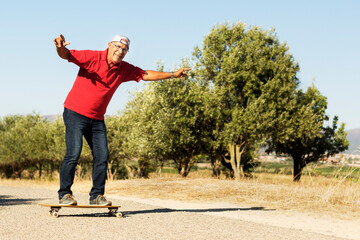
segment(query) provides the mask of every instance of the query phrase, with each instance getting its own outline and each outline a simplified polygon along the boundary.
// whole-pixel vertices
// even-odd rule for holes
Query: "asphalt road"
[[[113,201],[113,205],[121,205],[122,218],[109,217],[106,209],[96,209],[64,208],[59,211],[60,215],[57,219],[48,215],[48,208],[37,205],[39,202],[56,203],[56,191],[24,187],[0,186],[0,239],[78,239],[178,239],[244,239],[248,240],[269,239],[323,240],[338,239],[344,239],[321,234],[299,230],[279,227],[223,217],[219,214],[208,214],[212,213],[224,213],[235,212],[239,214],[251,211],[263,212],[267,210],[260,208],[226,208],[192,209],[179,209],[165,208],[133,201],[107,198]],[[79,204],[88,204],[88,198],[87,194],[74,193]]]

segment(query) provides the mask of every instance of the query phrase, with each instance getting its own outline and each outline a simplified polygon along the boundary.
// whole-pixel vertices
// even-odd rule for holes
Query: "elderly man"
[[[92,178],[93,184],[90,194],[90,204],[95,205],[112,205],[104,196],[107,164],[109,154],[108,149],[106,127],[104,121],[104,116],[108,105],[114,93],[121,83],[129,81],[154,81],[172,78],[178,78],[187,76],[186,71],[192,70],[188,68],[182,68],[174,72],[161,72],[141,69],[128,63],[123,60],[129,50],[130,45],[130,41],[126,36],[116,35],[108,44],[108,48],[103,51],[81,50],[70,50],[65,47],[70,43],[65,41],[64,35],[59,35],[54,41],[58,55],[62,58],[79,66],[79,71],[73,86],[64,103],[64,110],[63,117],[66,129],[66,153],[60,171],[60,188],[58,192],[59,200],[59,204],[64,205],[76,205],[77,203],[72,194],[71,187],[74,180],[75,169],[82,150],[83,136],[84,136],[92,151],[93,159],[93,167]]]

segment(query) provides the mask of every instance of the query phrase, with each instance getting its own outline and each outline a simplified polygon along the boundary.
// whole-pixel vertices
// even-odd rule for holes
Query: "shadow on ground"
[[[263,207],[252,207],[250,208],[224,208],[202,209],[177,209],[161,208],[145,210],[131,211],[118,211],[123,214],[122,218],[131,217],[132,215],[143,214],[147,214],[166,213],[181,212],[198,213],[219,212],[243,211],[275,211],[275,209],[266,209]],[[108,215],[110,214],[105,213],[77,214],[66,214],[62,215],[61,211],[58,217],[112,217]]]
[[[275,211],[275,209],[267,209],[263,207],[252,207],[250,208],[221,208],[201,209],[179,209],[161,208],[146,210],[130,211],[126,211],[122,212],[124,217],[128,217],[132,215],[141,214],[165,213],[179,212],[200,213],[219,212],[223,212],[244,211]]]
[[[34,203],[32,202],[38,201],[43,199],[29,198],[14,198],[13,196],[5,195],[0,195],[0,206],[5,206],[22,205],[29,205]]]
[[[249,208],[220,208],[200,209],[181,209],[161,208],[151,209],[147,210],[131,211],[126,211],[122,212],[124,218],[125,217],[131,217],[131,215],[142,214],[163,213],[183,212],[196,213],[200,213],[221,212],[225,212],[246,211],[275,211],[275,209],[267,209],[263,207],[253,207]]]

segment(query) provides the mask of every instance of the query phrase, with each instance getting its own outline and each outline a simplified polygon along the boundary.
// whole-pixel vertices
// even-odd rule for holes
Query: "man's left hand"
[[[180,69],[175,72],[174,73],[174,78],[188,77],[186,76],[188,76],[186,72],[186,71],[190,71],[192,69],[190,68],[182,68]]]

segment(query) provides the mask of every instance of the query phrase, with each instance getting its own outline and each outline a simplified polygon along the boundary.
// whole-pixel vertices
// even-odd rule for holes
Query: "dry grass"
[[[107,182],[106,194],[115,194],[121,196],[128,196],[142,198],[154,198],[198,202],[226,202],[254,207],[262,207],[281,210],[290,210],[303,212],[324,213],[348,219],[352,219],[359,216],[360,210],[360,184],[343,179],[304,176],[299,184],[292,182],[292,176],[285,175],[261,174],[252,179],[244,179],[240,181],[211,178],[209,172],[199,172],[192,173],[186,178],[170,174],[160,176],[152,175],[150,179],[137,179]],[[84,192],[88,192],[92,184],[83,182],[85,183],[78,185],[78,190]]]
[[[211,178],[207,172],[198,171],[200,172],[191,173],[187,178],[182,178],[178,176],[163,174],[161,177],[156,175],[151,175],[150,179],[139,179],[112,181],[107,181],[106,193],[139,198],[153,198],[200,202],[226,202],[255,207],[262,207],[272,209],[319,213],[324,213],[347,219],[353,219],[359,216],[360,210],[360,184],[343,179],[303,176],[301,183],[292,183],[292,176],[282,175],[259,174],[254,179],[244,179],[239,181],[222,179],[217,179]],[[51,189],[58,189],[58,181],[32,181],[28,180],[24,181],[1,180],[0,185],[20,185],[32,187],[41,187]],[[83,192],[87,193],[91,187],[91,181],[84,181],[76,180],[73,188],[74,192]]]
[[[107,192],[113,194],[117,194],[123,196],[131,196],[143,198],[152,198],[169,199],[185,201],[227,202],[255,207],[263,207],[275,209],[290,210],[310,212],[320,212],[330,214],[341,215],[346,218],[352,218],[359,215],[360,211],[360,184],[351,182],[318,177],[314,178],[304,177],[301,183],[293,183],[291,176],[263,174],[253,179],[244,179],[240,181],[206,178],[198,178],[194,177],[185,179],[180,177],[168,176],[146,179],[141,179],[125,181],[116,181],[108,183]]]

